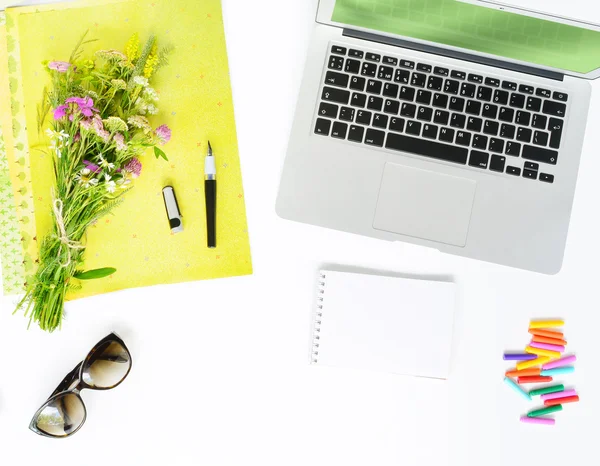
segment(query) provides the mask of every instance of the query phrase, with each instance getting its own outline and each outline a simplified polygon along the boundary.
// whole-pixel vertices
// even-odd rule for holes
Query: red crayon
[[[550,382],[554,379],[550,376],[526,376],[522,377],[518,377],[518,384],[535,383],[539,383]]]
[[[549,399],[545,400],[544,405],[547,406],[553,406],[561,404],[578,402],[579,400],[579,396],[575,395],[576,396],[572,396],[561,398]]]

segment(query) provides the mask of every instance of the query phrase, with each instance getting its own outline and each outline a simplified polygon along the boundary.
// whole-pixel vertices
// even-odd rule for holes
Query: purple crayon
[[[522,353],[504,353],[503,358],[505,360],[511,360],[524,361],[536,359],[538,356],[534,354]]]

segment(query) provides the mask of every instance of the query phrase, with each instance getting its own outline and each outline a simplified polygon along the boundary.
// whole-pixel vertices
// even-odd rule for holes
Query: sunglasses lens
[[[69,393],[53,400],[44,407],[37,417],[36,424],[37,429],[49,435],[57,437],[63,437],[69,435],[79,428],[84,421],[86,415],[85,408],[81,399],[76,395]]]
[[[89,386],[95,388],[111,388],[119,384],[125,378],[129,371],[131,366],[131,358],[129,353],[123,345],[115,341],[107,341],[95,349],[92,355],[86,361],[83,368],[83,380]]]

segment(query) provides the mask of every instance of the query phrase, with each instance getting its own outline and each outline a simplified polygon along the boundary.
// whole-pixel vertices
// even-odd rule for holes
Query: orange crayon
[[[544,336],[550,338],[562,339],[564,338],[564,334],[562,332],[550,330],[533,328],[530,328],[529,331],[530,334],[540,336]]]
[[[561,346],[565,346],[567,345],[567,341],[563,339],[553,338],[551,338],[543,336],[534,335],[532,339],[533,342],[543,343]]]
[[[541,368],[527,368],[529,369],[515,370],[511,370],[506,372],[506,376],[509,377],[515,377],[536,376],[540,376],[541,370]]]

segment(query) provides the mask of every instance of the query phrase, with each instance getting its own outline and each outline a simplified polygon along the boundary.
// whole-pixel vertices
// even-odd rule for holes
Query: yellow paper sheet
[[[8,11],[17,29],[20,52],[19,61],[27,138],[30,150],[31,184],[35,213],[36,236],[40,239],[51,230],[50,190],[53,183],[50,156],[41,151],[48,142],[37,132],[37,107],[48,79],[41,63],[45,60],[67,60],[74,46],[85,31],[89,29],[89,37],[99,41],[85,46],[89,56],[97,49],[122,49],[132,33],[139,32],[141,39],[155,33],[161,45],[173,45],[175,49],[168,66],[159,72],[153,82],[160,95],[160,114],[152,118],[154,125],[167,124],[173,131],[173,138],[165,148],[170,161],[156,160],[150,152],[142,160],[144,169],[133,190],[124,196],[125,202],[114,211],[114,215],[103,219],[88,232],[85,269],[114,266],[118,272],[106,279],[84,282],[82,290],[73,293],[70,299],[132,287],[247,274],[252,272],[241,175],[220,0],[191,2],[184,0],[153,1],[139,0],[76,8],[78,3],[40,9],[17,9]],[[218,169],[217,228],[217,249],[206,248],[203,163],[209,138],[214,150]],[[184,233],[170,234],[162,197],[162,188],[168,185],[174,186],[184,219]]]

